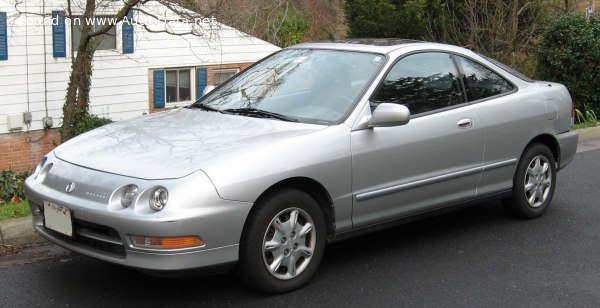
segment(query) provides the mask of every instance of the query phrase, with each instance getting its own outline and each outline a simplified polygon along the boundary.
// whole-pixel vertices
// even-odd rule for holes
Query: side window
[[[486,67],[471,60],[461,57],[457,57],[464,73],[464,85],[468,100],[473,101],[493,96],[512,91],[513,90],[513,86],[500,76]]]
[[[392,103],[406,105],[412,114],[414,115],[452,106],[463,103],[463,96],[456,68],[450,55],[443,53],[420,53],[404,57],[396,63],[385,78],[383,83],[371,99],[371,107],[373,111],[379,103]]]

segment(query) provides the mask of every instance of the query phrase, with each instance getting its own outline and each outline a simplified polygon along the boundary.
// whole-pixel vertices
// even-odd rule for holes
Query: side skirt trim
[[[358,236],[376,231],[385,229],[410,222],[428,217],[431,217],[461,208],[483,203],[483,202],[500,200],[511,196],[513,190],[508,190],[495,193],[489,195],[483,196],[468,200],[441,206],[436,208],[396,218],[362,227],[336,234],[330,242],[335,242]]]
[[[355,197],[357,201],[362,201],[394,193],[441,182],[454,179],[465,176],[472,175],[482,172],[500,168],[511,165],[516,164],[517,160],[518,159],[514,158],[509,160],[494,163],[482,166],[445,174],[438,176],[397,185],[364,193],[359,194]]]

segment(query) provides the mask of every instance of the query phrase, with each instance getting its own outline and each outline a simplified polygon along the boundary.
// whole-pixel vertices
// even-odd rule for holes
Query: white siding
[[[216,29],[209,39],[204,36],[185,35],[181,36],[164,33],[152,33],[145,31],[141,25],[134,26],[134,42],[135,53],[122,55],[121,26],[117,25],[117,51],[97,51],[94,58],[94,67],[90,97],[92,113],[107,116],[114,120],[122,120],[149,113],[149,70],[154,68],[191,67],[211,65],[254,62],[278,50],[278,47],[220,24],[216,24]],[[53,118],[55,128],[59,125],[71,64],[69,26],[67,26],[67,58],[54,58],[52,51],[52,25],[39,26],[40,17],[32,14],[20,14],[15,9],[15,0],[0,0],[0,12],[7,12],[8,20],[8,61],[0,61],[0,134],[8,133],[7,114],[31,111],[34,118],[30,130],[42,129],[41,119],[47,114]],[[39,14],[43,13],[41,0],[28,0],[18,5],[19,11]],[[176,16],[155,2],[149,2],[143,9],[170,20]],[[57,0],[46,0],[45,14],[50,15],[52,11],[61,10],[65,11],[65,1]],[[169,28],[173,31],[187,32],[192,28],[188,25],[170,23]],[[162,23],[152,23],[147,26],[155,30],[165,30]],[[150,21],[152,19],[135,14],[134,19]],[[103,9],[98,9],[97,14],[102,14]],[[44,26],[46,43],[44,49]]]

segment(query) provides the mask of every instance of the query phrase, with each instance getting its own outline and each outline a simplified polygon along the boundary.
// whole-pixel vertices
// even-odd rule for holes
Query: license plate
[[[71,236],[73,235],[71,216],[70,210],[66,207],[53,203],[44,200],[44,221],[45,227],[66,235]]]

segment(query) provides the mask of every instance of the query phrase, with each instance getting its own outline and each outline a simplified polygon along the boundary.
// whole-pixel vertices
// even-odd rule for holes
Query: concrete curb
[[[21,218],[0,221],[0,233],[1,243],[5,245],[18,245],[46,241],[41,236],[34,231],[32,224],[31,218],[30,216]],[[578,130],[579,134],[579,142],[578,152],[582,152],[579,149],[581,147],[583,151],[600,148],[600,126],[582,129]]]
[[[29,217],[25,217],[0,221],[0,237],[3,245],[19,245],[40,242],[45,241],[42,237],[34,231],[32,224],[32,216],[27,216]]]
[[[600,138],[600,126],[599,126],[594,127],[581,129],[578,130],[579,136],[579,141],[586,141],[592,139]]]

